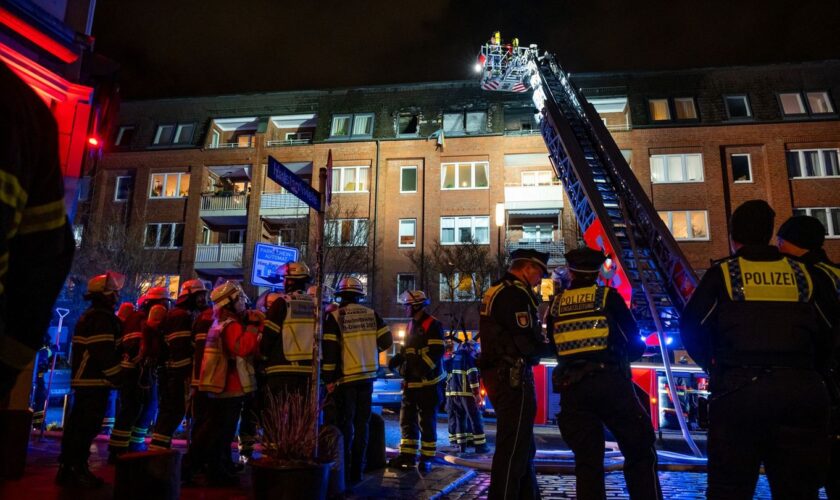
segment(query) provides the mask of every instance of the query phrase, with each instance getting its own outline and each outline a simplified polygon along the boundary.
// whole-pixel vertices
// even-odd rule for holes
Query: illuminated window
[[[373,130],[374,116],[371,112],[361,114],[342,114],[333,116],[330,137],[333,138],[371,138]]]
[[[793,210],[793,215],[808,215],[817,218],[823,225],[825,229],[825,236],[831,238],[840,238],[840,207],[818,207],[814,208],[799,208]]]
[[[114,201],[125,201],[129,199],[133,185],[133,177],[129,176],[117,176],[115,186]]]
[[[487,130],[487,115],[486,111],[460,111],[458,112],[452,112],[444,113],[443,118],[443,130],[445,135],[456,135],[485,133]]]
[[[335,246],[366,246],[368,243],[368,219],[334,219],[326,222],[325,233],[325,238],[328,245]]]
[[[150,198],[179,198],[188,197],[190,177],[190,173],[168,173],[164,174],[152,174],[150,185]]]
[[[815,149],[811,150],[792,150],[787,152],[788,168],[790,178],[831,177],[840,176],[840,165],[838,165],[838,149]]]
[[[440,274],[440,300],[443,302],[465,302],[478,300],[488,288],[490,281],[490,276],[485,276],[482,278],[479,274],[455,272],[450,275]]]
[[[732,95],[730,96],[725,96],[725,103],[728,116],[731,119],[738,119],[749,118],[752,116],[747,95]]]
[[[368,192],[368,179],[369,167],[363,166],[354,166],[352,167],[334,167],[332,174],[332,193]]]
[[[441,164],[442,177],[441,178],[441,190],[472,189],[483,189],[489,186],[488,174],[489,176],[489,162],[465,162],[463,163],[445,163]]]
[[[180,276],[176,275],[158,274],[152,274],[144,277],[141,281],[139,286],[141,294],[145,294],[151,287],[165,287],[169,293],[170,297],[174,299],[178,297],[180,282]]]
[[[778,95],[784,115],[802,115],[806,114],[805,106],[801,94],[797,92],[798,93],[782,93]]]
[[[650,114],[652,121],[666,121],[671,119],[668,101],[667,99],[648,99]]]
[[[400,302],[400,296],[406,291],[416,290],[416,278],[414,274],[408,274],[398,273],[397,276],[397,301]]]
[[[658,211],[659,215],[670,231],[676,240],[709,240],[708,221],[708,212],[704,210],[702,211]]]
[[[732,169],[733,182],[738,183],[747,183],[752,182],[751,163],[750,154],[733,154],[730,158]]]
[[[554,176],[552,171],[526,171],[521,173],[521,185],[533,187],[540,186],[547,186],[552,185]]]
[[[416,243],[416,219],[399,219],[398,244],[399,247],[415,247]]]
[[[153,223],[146,225],[145,239],[144,248],[172,249],[183,247],[184,228],[184,223]]]
[[[417,166],[402,166],[400,169],[400,193],[413,193],[417,192]]]
[[[651,182],[656,183],[697,182],[701,182],[704,180],[703,171],[702,154],[675,154],[673,155],[651,155],[650,159],[651,177]]]
[[[480,244],[489,244],[489,217],[485,216],[467,216],[465,217],[441,217],[440,222],[440,243],[446,245],[459,244],[473,242]]]
[[[678,120],[692,120],[697,119],[697,113],[694,99],[690,97],[684,98],[674,98],[674,106],[676,118]]]
[[[835,113],[827,92],[806,92],[808,106],[811,114],[826,114]]]

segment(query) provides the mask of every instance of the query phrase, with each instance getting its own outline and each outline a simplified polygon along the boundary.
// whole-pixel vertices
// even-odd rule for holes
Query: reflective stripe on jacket
[[[552,303],[550,310],[550,315],[553,321],[553,336],[558,356],[568,356],[580,353],[607,350],[609,343],[609,324],[605,311],[608,288],[593,285],[592,286],[566,290],[557,296]]]

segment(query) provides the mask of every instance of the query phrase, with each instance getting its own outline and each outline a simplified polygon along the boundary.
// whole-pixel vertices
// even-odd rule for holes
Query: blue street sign
[[[280,274],[280,267],[285,263],[298,260],[299,252],[297,248],[261,243],[256,243],[254,252],[251,281],[252,285],[276,288],[281,288],[284,280]]]
[[[321,211],[320,193],[304,180],[295,174],[276,159],[269,155],[268,158],[268,168],[267,173],[268,177],[279,184],[302,201],[317,211]]]

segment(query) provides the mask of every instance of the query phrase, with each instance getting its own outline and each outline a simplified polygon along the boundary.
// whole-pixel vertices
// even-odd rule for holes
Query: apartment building
[[[89,166],[93,189],[84,195],[89,215],[77,221],[77,242],[107,234],[122,235],[156,266],[147,281],[168,284],[174,293],[180,281],[197,275],[212,282],[222,277],[249,281],[254,244],[264,242],[296,246],[306,251],[313,233],[309,208],[265,175],[270,155],[317,187],[318,173],[331,151],[334,212],[326,227],[331,249],[362,247],[368,251],[364,269],[342,269],[364,278],[371,300],[385,317],[403,316],[396,299],[402,290],[424,284],[436,303],[472,300],[469,285],[450,292],[437,277],[422,279],[418,256],[469,241],[495,255],[519,248],[536,248],[550,253],[552,266],[561,264],[565,249],[577,244],[578,232],[562,188],[553,174],[528,95],[483,92],[474,80],[341,89],[124,102],[119,122],[101,160]],[[692,264],[700,271],[728,251],[728,217],[737,205],[750,198],[766,198],[777,211],[779,224],[794,212],[819,216],[827,228],[827,249],[832,259],[840,259],[840,130],[836,98],[840,93],[840,60],[778,65],[628,73],[572,74],[572,78],[600,114],[634,172]],[[333,258],[348,266],[358,258],[334,249]]]

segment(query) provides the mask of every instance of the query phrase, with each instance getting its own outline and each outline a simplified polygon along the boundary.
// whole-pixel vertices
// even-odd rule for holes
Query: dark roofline
[[[827,59],[823,60],[816,60],[797,62],[789,62],[762,64],[754,64],[727,66],[710,66],[679,69],[651,70],[631,70],[604,72],[569,72],[572,78],[578,77],[589,78],[606,77],[633,76],[637,75],[642,76],[668,74],[680,74],[727,70],[750,70],[763,69],[768,70],[781,68],[810,67],[827,64],[835,64],[840,65],[840,59]]]

